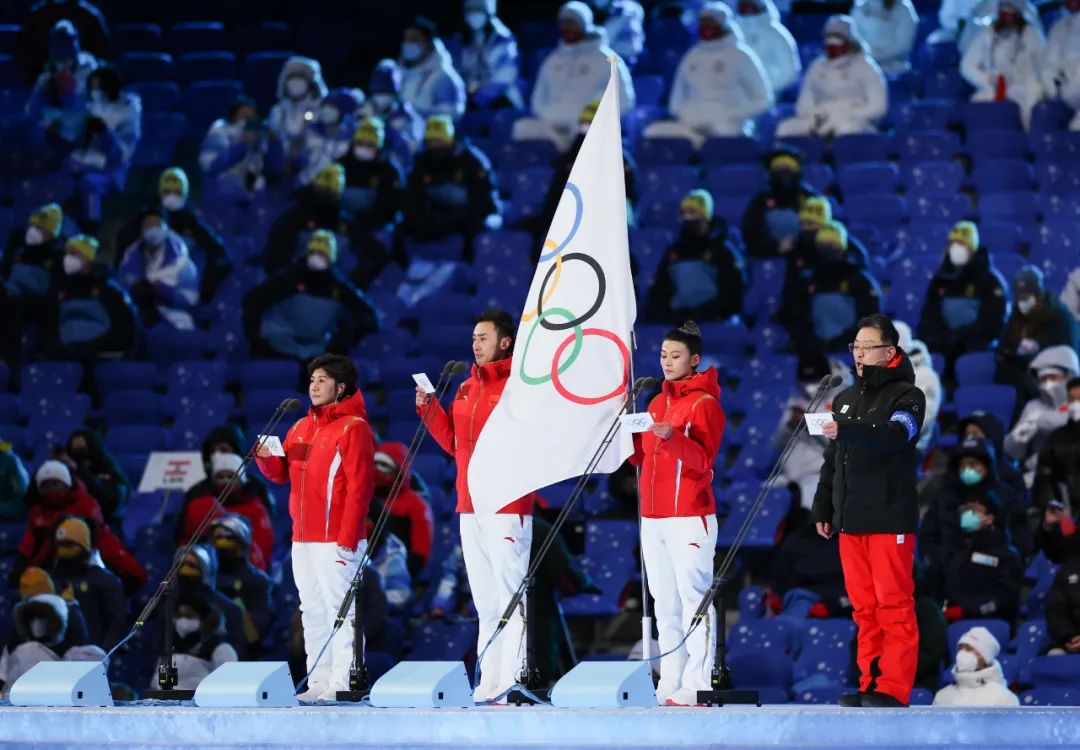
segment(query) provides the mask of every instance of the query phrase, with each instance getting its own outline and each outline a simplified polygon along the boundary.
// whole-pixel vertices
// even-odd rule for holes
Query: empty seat
[[[161,51],[163,44],[163,37],[161,27],[154,23],[121,23],[110,26],[110,42],[114,58],[133,52],[154,52]]]
[[[955,410],[958,415],[967,415],[979,411],[989,412],[999,419],[1002,424],[1010,424],[1013,412],[1016,395],[1015,389],[1011,386],[999,385],[965,385],[957,388],[954,397]]]
[[[71,423],[82,423],[89,414],[91,409],[91,399],[87,394],[79,393],[51,393],[44,391],[38,391],[32,394],[25,394],[18,400],[22,418],[32,418],[52,419],[60,422]],[[0,416],[0,422],[6,421]]]
[[[207,81],[230,80],[237,78],[237,62],[235,57],[231,52],[219,51],[210,52],[196,52],[183,55],[179,61],[179,77],[181,82],[189,84],[199,81]]]
[[[132,165],[136,167],[156,168],[166,166],[172,163],[176,147],[186,128],[186,115],[179,113],[144,113],[142,121],[142,134],[132,159]]]
[[[238,81],[226,80],[205,80],[199,79],[187,86],[186,101],[186,112],[188,116],[188,131],[192,140],[199,141],[204,137],[211,124],[217,119],[225,117],[229,109],[243,93],[241,85]]]
[[[897,128],[908,132],[934,130],[945,130],[949,125],[954,115],[955,107],[954,102],[938,100],[923,100],[925,101],[906,103],[900,106]]]
[[[216,21],[199,21],[175,24],[169,31],[169,42],[172,52],[177,55],[183,55],[188,53],[221,50],[227,48],[227,42],[224,25]]]
[[[641,166],[660,165],[678,165],[687,163],[693,155],[693,146],[688,140],[679,138],[647,138],[642,141],[636,154],[637,160]]]
[[[880,162],[887,161],[893,146],[891,137],[883,134],[875,133],[847,135],[837,137],[833,144],[833,154],[836,164],[840,166],[857,162]]]
[[[754,194],[766,187],[767,177],[765,170],[759,165],[730,165],[716,168],[709,170],[706,182],[707,187],[714,196],[725,194]]]
[[[952,224],[963,219],[972,217],[973,212],[969,199],[964,195],[933,195],[913,194],[910,202],[911,216],[914,221],[925,221],[944,222]]]
[[[167,113],[176,109],[182,100],[178,85],[171,81],[147,81],[139,83],[134,83],[126,87],[129,91],[139,96],[144,113]]]
[[[993,383],[996,366],[995,352],[986,352],[971,352],[959,356],[956,361],[956,374],[958,384],[962,386],[975,385],[989,385]]]
[[[532,140],[528,141],[518,141],[505,143],[495,154],[498,167],[502,170],[542,167],[550,168],[557,156],[557,151],[553,143],[547,140]],[[544,185],[544,190],[548,186]]]
[[[143,455],[155,451],[164,450],[169,447],[167,433],[163,427],[150,425],[121,425],[110,428],[105,435],[106,444],[114,454]]]
[[[1019,107],[1016,103],[1010,100],[991,102],[970,102],[963,106],[963,121],[966,131],[970,134],[974,132],[990,130],[999,131],[1011,130],[1022,133]]]
[[[995,159],[1025,159],[1028,152],[1028,142],[1022,131],[989,129],[969,132],[966,143],[966,151],[978,162],[982,160]]]
[[[1028,191],[1010,191],[981,194],[978,201],[978,209],[980,221],[1003,220],[1010,220],[1026,226],[1033,224],[1037,221],[1040,211],[1036,194]]]
[[[83,367],[77,362],[38,362],[25,365],[21,368],[20,382],[23,391],[45,391],[74,392],[80,385],[83,375]]]
[[[706,140],[700,151],[700,156],[709,169],[714,166],[729,164],[759,164],[763,155],[763,145],[751,137],[714,137]]]
[[[846,197],[861,194],[892,193],[896,191],[899,179],[899,171],[895,165],[887,162],[864,162],[848,164],[841,167],[837,176],[837,183]]]
[[[169,54],[158,52],[129,52],[120,57],[117,64],[122,80],[129,84],[138,82],[153,81],[170,81],[175,79],[175,68],[173,59]]]
[[[108,425],[158,425],[162,422],[164,415],[164,404],[161,396],[151,391],[121,390],[110,393],[103,399],[102,408],[102,416]]]
[[[281,51],[266,51],[248,55],[243,61],[241,77],[247,94],[255,99],[259,106],[260,110],[268,111],[277,100],[277,84],[279,75],[284,64],[291,57],[291,52]]]
[[[1034,171],[1029,163],[1021,159],[992,159],[978,162],[972,172],[972,178],[975,188],[980,194],[987,193],[1011,191],[1028,191],[1034,187],[1035,180]]]
[[[690,167],[682,166],[653,166],[640,169],[639,180],[644,201],[679,201],[698,184],[697,176]]]
[[[953,195],[958,192],[964,177],[964,169],[960,164],[954,161],[920,161],[906,164],[903,173],[903,181],[907,186],[909,193],[927,196],[940,195]]]
[[[939,161],[950,161],[961,149],[959,136],[955,132],[944,130],[929,130],[908,132],[897,137],[897,149],[902,162]]]
[[[894,195],[866,195],[856,194],[846,198],[844,206],[850,221],[863,223],[874,224],[884,229],[897,226],[904,222],[907,212],[907,203],[902,197]]]

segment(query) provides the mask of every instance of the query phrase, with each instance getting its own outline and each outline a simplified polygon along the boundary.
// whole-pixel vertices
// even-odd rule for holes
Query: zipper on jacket
[[[650,513],[655,516],[655,482],[660,445],[660,440],[657,436],[654,441],[653,462],[653,469],[651,473],[650,484]],[[665,404],[664,419],[666,419],[670,411],[670,402],[671,400],[669,395],[665,395]]]
[[[317,417],[313,416],[313,421],[317,427],[312,436],[307,458],[304,462],[301,472],[300,489],[300,518],[301,536],[304,536],[304,500],[306,485],[306,472],[314,450],[315,449],[316,439],[322,427],[319,423]],[[308,541],[305,538],[300,541]]]

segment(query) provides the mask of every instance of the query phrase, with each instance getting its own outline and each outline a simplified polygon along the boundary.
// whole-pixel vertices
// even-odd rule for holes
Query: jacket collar
[[[311,407],[308,414],[317,421],[331,421],[346,416],[353,416],[366,419],[366,406],[361,392],[357,390],[354,394],[341,401],[318,407]]]
[[[719,399],[720,391],[717,372],[714,366],[700,372],[696,372],[681,380],[675,381],[663,381],[662,391],[667,397],[679,399],[696,392],[712,396]]]
[[[1006,682],[999,662],[995,661],[984,669],[970,672],[958,671],[953,667],[957,687],[965,689],[978,688],[990,684],[996,684],[1006,687]]]
[[[856,380],[862,382],[868,387],[876,390],[893,381],[903,381],[914,385],[915,379],[915,373],[909,357],[901,348],[897,346],[897,355],[888,364],[881,366],[874,366],[868,365],[864,366],[862,376],[856,376]]]
[[[511,373],[513,360],[510,357],[503,359],[488,363],[482,366],[473,364],[471,372],[472,377],[482,382],[494,382],[500,380],[506,380]]]

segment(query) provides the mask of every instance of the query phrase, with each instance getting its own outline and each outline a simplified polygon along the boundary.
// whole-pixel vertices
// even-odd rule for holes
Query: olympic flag
[[[613,58],[609,82],[577,156],[547,236],[518,327],[511,374],[501,398],[479,436],[468,470],[469,490],[477,513],[493,513],[528,492],[581,475],[625,401],[631,356],[631,333],[636,317],[636,305],[630,269],[619,96],[618,72]],[[619,430],[596,471],[613,472],[632,452],[632,438],[625,430]]]

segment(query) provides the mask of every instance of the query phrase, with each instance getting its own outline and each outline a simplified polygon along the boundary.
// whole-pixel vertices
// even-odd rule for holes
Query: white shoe
[[[338,689],[330,689],[321,693],[316,699],[318,703],[337,702],[337,697]]]
[[[702,705],[698,702],[697,695],[697,691],[690,688],[680,688],[668,697],[665,703],[670,706],[697,706]]]
[[[302,703],[315,703],[318,699],[320,695],[324,692],[324,688],[314,687],[307,687],[309,688],[297,696],[298,701]]]

